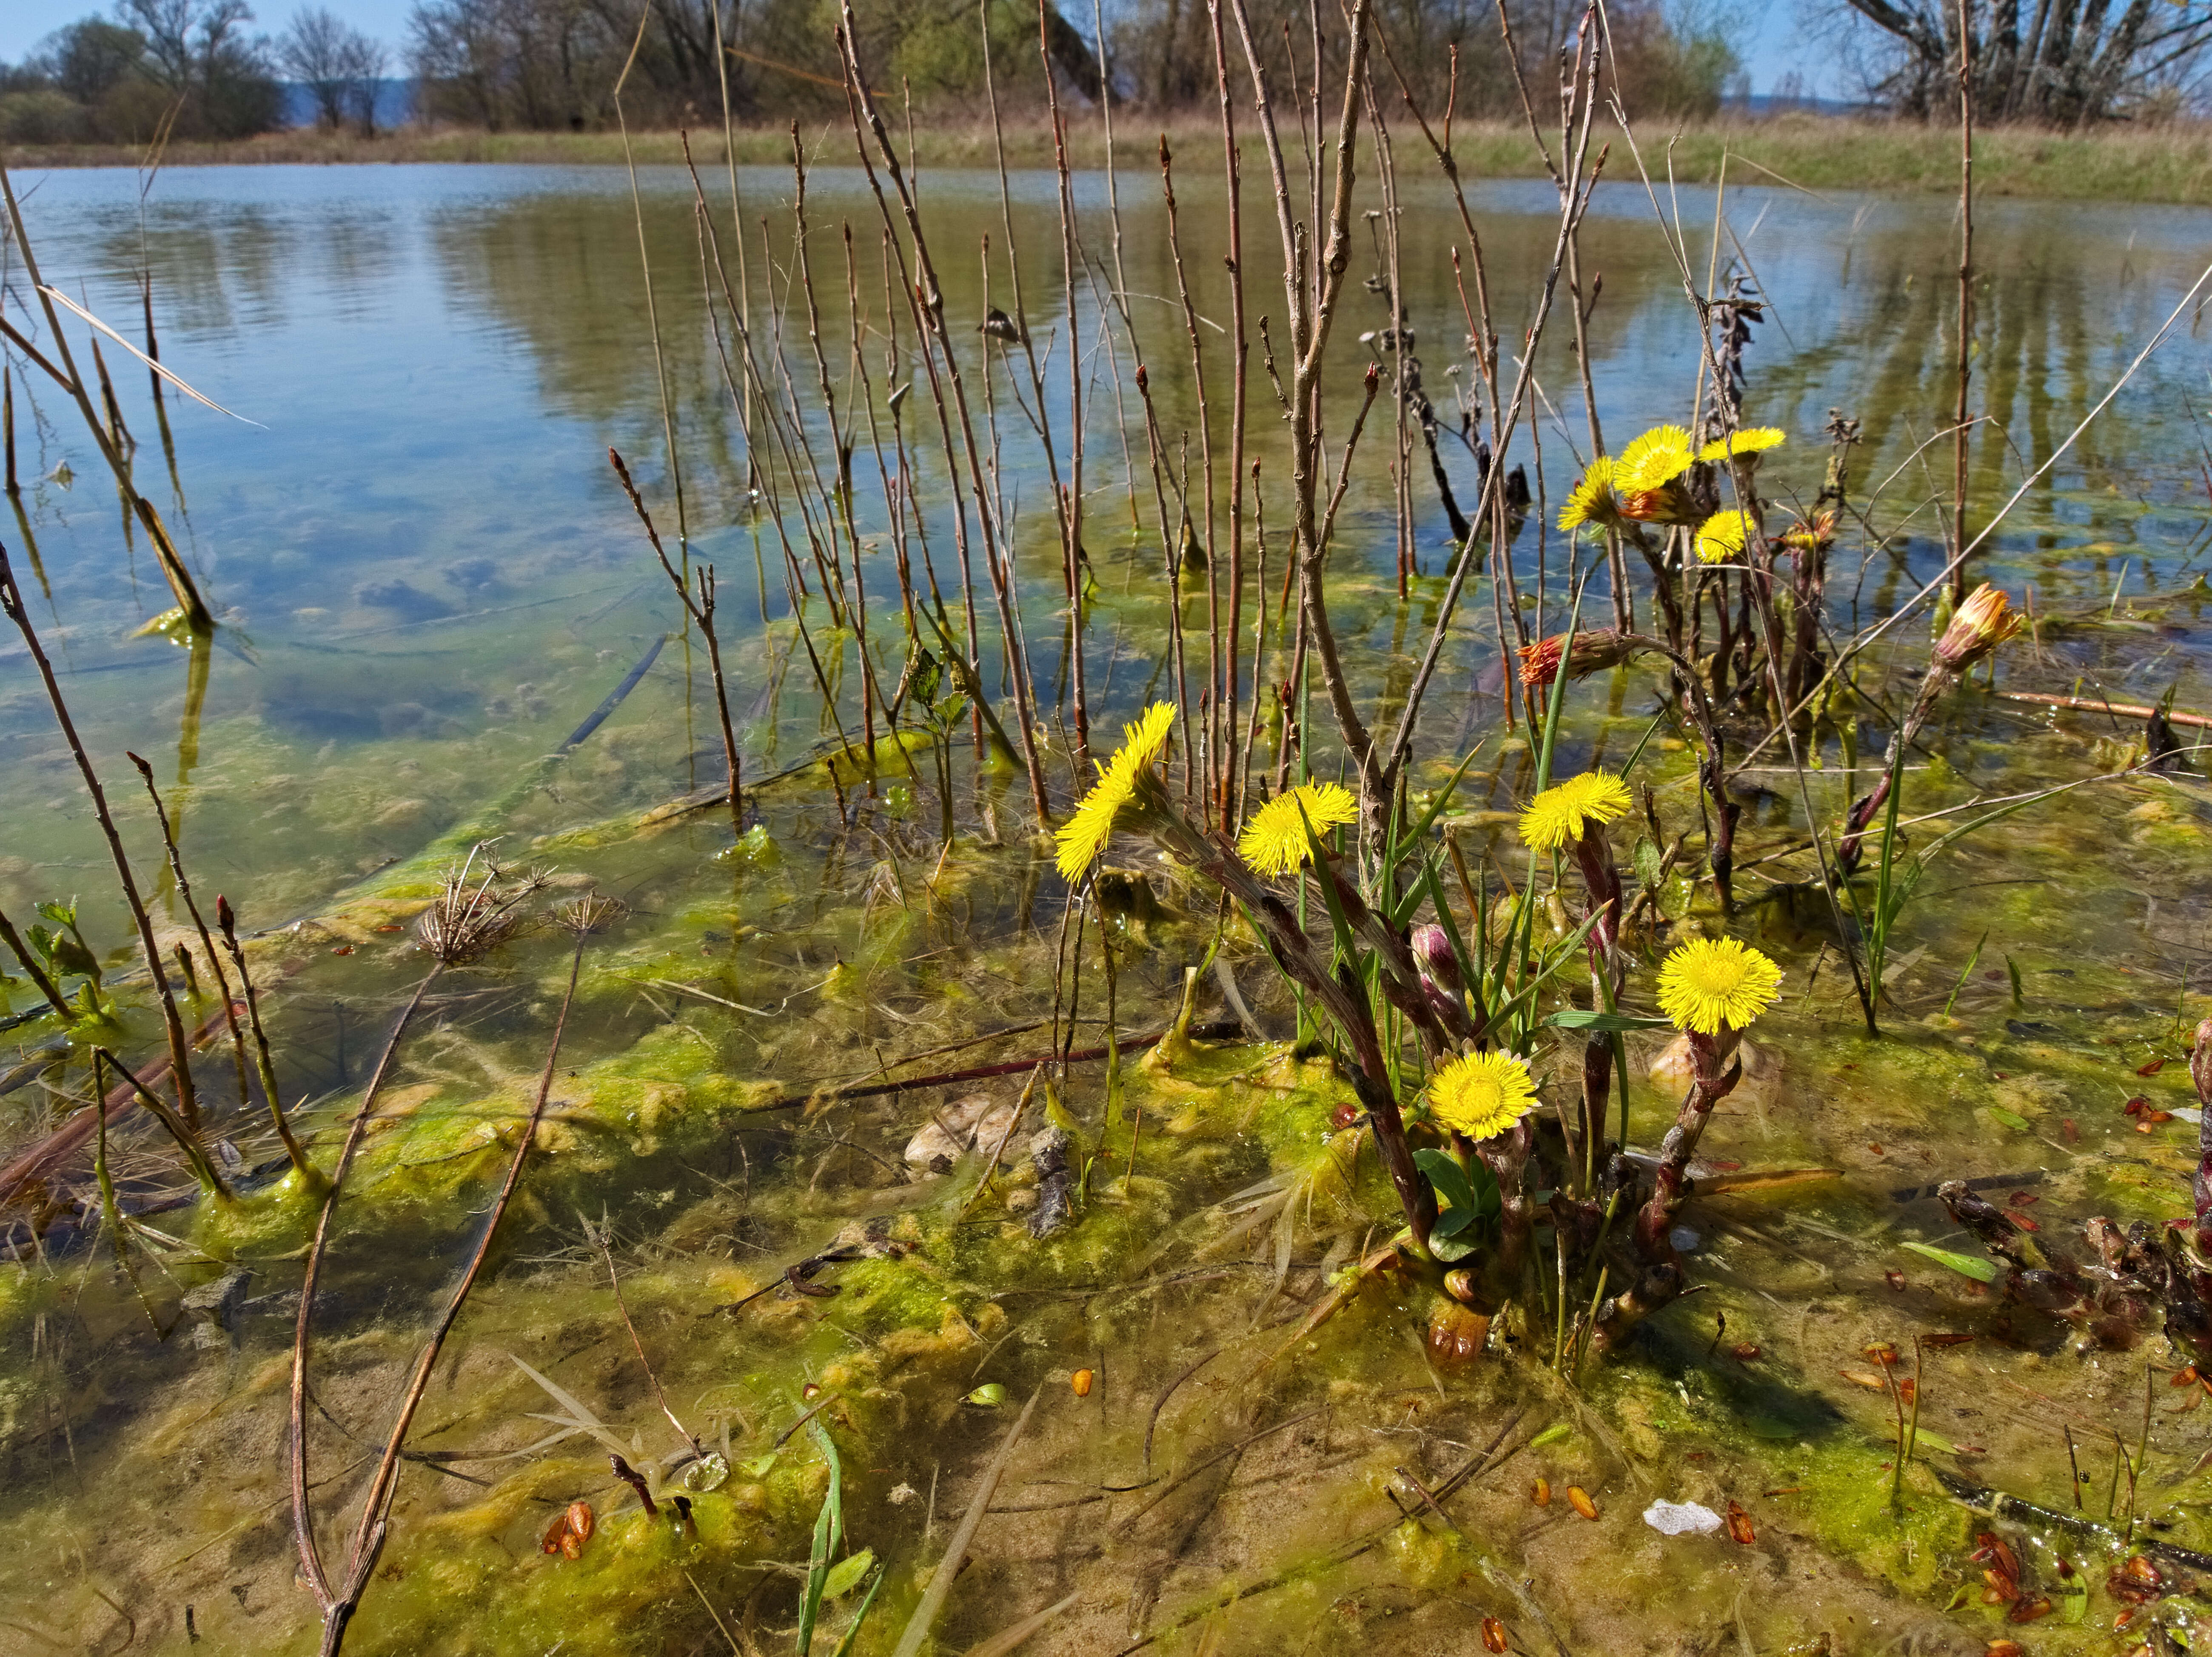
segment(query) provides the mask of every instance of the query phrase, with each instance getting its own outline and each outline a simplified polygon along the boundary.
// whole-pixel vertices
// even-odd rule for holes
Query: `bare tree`
[[[1888,59],[1875,76],[1875,89],[1901,112],[1925,116],[1953,101],[1963,48],[1969,66],[1977,116],[1986,120],[2014,119],[2072,124],[2110,118],[2150,94],[2185,86],[2212,40],[2212,4],[2203,0],[1845,0],[1850,11],[1885,36]]]
[[[276,44],[277,60],[287,73],[307,89],[316,106],[318,126],[336,130],[350,116],[365,134],[373,133],[377,88],[387,58],[382,46],[325,9],[309,8],[300,10]]]
[[[179,136],[236,137],[265,130],[276,121],[282,93],[272,74],[266,39],[246,32],[254,15],[246,0],[119,0],[117,16],[143,39],[146,52],[140,68],[179,106]]]

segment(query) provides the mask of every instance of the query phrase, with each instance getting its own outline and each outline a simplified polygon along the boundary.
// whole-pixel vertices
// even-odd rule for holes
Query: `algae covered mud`
[[[0,652],[0,913],[6,913],[0,1648],[422,1652],[2163,1652],[2202,1647],[2212,1337],[2197,1183],[2204,934],[2202,214],[1977,206],[1964,449],[1956,442],[1959,240],[1948,209],[1761,188],[1691,195],[1552,139],[1566,184],[1451,188],[1403,105],[1381,96],[1352,124],[1352,183],[1285,126],[1281,190],[1194,154],[1141,174],[905,174],[874,137],[799,173],[333,172],[15,176],[6,311],[15,476]],[[251,426],[148,380],[149,331],[174,375]]]

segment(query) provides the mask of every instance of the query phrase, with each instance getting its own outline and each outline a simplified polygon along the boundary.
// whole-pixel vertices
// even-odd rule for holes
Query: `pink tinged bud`
[[[1456,958],[1447,934],[1439,925],[1425,924],[1414,929],[1411,937],[1411,947],[1424,980],[1455,997],[1460,993],[1464,985]]]

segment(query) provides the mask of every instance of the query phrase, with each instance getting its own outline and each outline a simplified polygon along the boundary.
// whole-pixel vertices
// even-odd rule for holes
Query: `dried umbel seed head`
[[[2015,635],[2024,625],[2024,618],[2011,612],[2005,592],[1984,582],[1960,605],[1933,652],[1936,665],[1961,677],[1991,653],[1997,646]]]
[[[425,950],[447,966],[469,965],[483,959],[501,945],[531,929],[535,921],[520,906],[544,888],[547,879],[542,871],[502,869],[485,855],[489,847],[486,843],[472,848],[466,860],[447,871],[436,895],[418,922],[417,933]]]
[[[618,901],[594,892],[557,907],[552,913],[556,925],[579,937],[599,933],[617,923],[628,913],[627,907]]]

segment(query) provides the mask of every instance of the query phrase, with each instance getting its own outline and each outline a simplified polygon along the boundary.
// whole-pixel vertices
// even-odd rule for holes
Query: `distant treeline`
[[[303,9],[275,39],[251,30],[253,15],[246,0],[118,0],[112,17],[89,16],[61,28],[18,65],[0,64],[0,141],[43,144],[90,143],[145,144],[164,136],[186,140],[243,138],[286,124],[294,87],[304,93],[316,124],[373,130],[378,117],[380,82],[389,58],[384,47],[322,9]]]
[[[856,8],[860,59],[883,88],[909,90],[923,109],[976,108],[989,76],[1005,104],[1021,110],[1042,102],[1048,74],[1073,99],[1173,109],[1216,96],[1211,23],[1205,0],[1121,0],[1106,9],[1103,64],[1091,0],[988,0],[984,10],[951,0],[872,0]],[[624,0],[420,0],[410,18],[410,54],[425,115],[495,129],[595,129],[614,124],[614,89],[637,35],[637,9]],[[741,122],[842,112],[840,72],[821,0],[758,0],[721,15],[730,107]],[[1517,112],[1522,106],[1499,33],[1497,0],[1384,0],[1377,13],[1392,59],[1419,100],[1440,114],[1449,89],[1453,49],[1461,48],[1460,112],[1471,116]],[[1633,107],[1654,114],[1702,114],[1717,109],[1737,62],[1722,32],[1677,27],[1662,0],[1615,0],[1612,15],[1621,89]],[[631,123],[663,125],[719,119],[721,104],[714,0],[658,0],[623,97]],[[1584,10],[1583,0],[1508,0],[1515,40],[1537,107],[1555,104],[1558,50]],[[1288,87],[1315,84],[1313,31],[1308,0],[1252,0],[1247,8],[1255,40]],[[1341,74],[1342,30],[1328,27],[1320,39],[1321,75]],[[1227,42],[1233,74],[1242,67],[1242,46]]]
[[[830,25],[836,9],[822,0],[746,0],[721,11],[718,65],[715,0],[655,0],[641,39],[636,0],[419,0],[410,16],[402,62],[325,11],[302,10],[274,38],[255,32],[246,0],[120,0],[111,16],[90,16],[59,30],[19,65],[0,65],[0,142],[144,143],[166,130],[179,138],[240,138],[283,125],[298,104],[286,83],[306,89],[317,125],[373,130],[380,118],[379,84],[387,65],[412,70],[417,118],[500,130],[601,130],[617,124],[616,88],[636,45],[622,110],[634,127],[720,123],[725,83],[733,115],[745,124],[842,113],[843,98]],[[1106,9],[1103,54],[1091,1],[987,0],[982,13],[961,0],[872,0],[859,7],[860,56],[873,79],[929,111],[978,108],[988,75],[1011,112],[1036,107],[1050,76],[1068,100],[1172,110],[1216,97],[1212,21],[1205,0],[1120,0]],[[1492,0],[1382,0],[1377,16],[1389,57],[1376,69],[1387,88],[1400,77],[1425,110],[1442,113],[1458,52],[1457,112],[1470,118],[1517,114],[1522,105]],[[1656,0],[1615,0],[1611,8],[1619,90],[1637,113],[1698,116],[1717,109],[1737,62],[1723,30],[1684,24],[1690,13]],[[1507,0],[1520,69],[1538,110],[1555,104],[1558,51],[1585,9],[1581,0]],[[1249,0],[1252,33],[1286,88],[1315,84],[1316,48],[1308,0]],[[1324,29],[1318,43],[1321,76],[1341,75],[1342,30]],[[1230,40],[1231,70],[1242,64],[1242,46]]]

